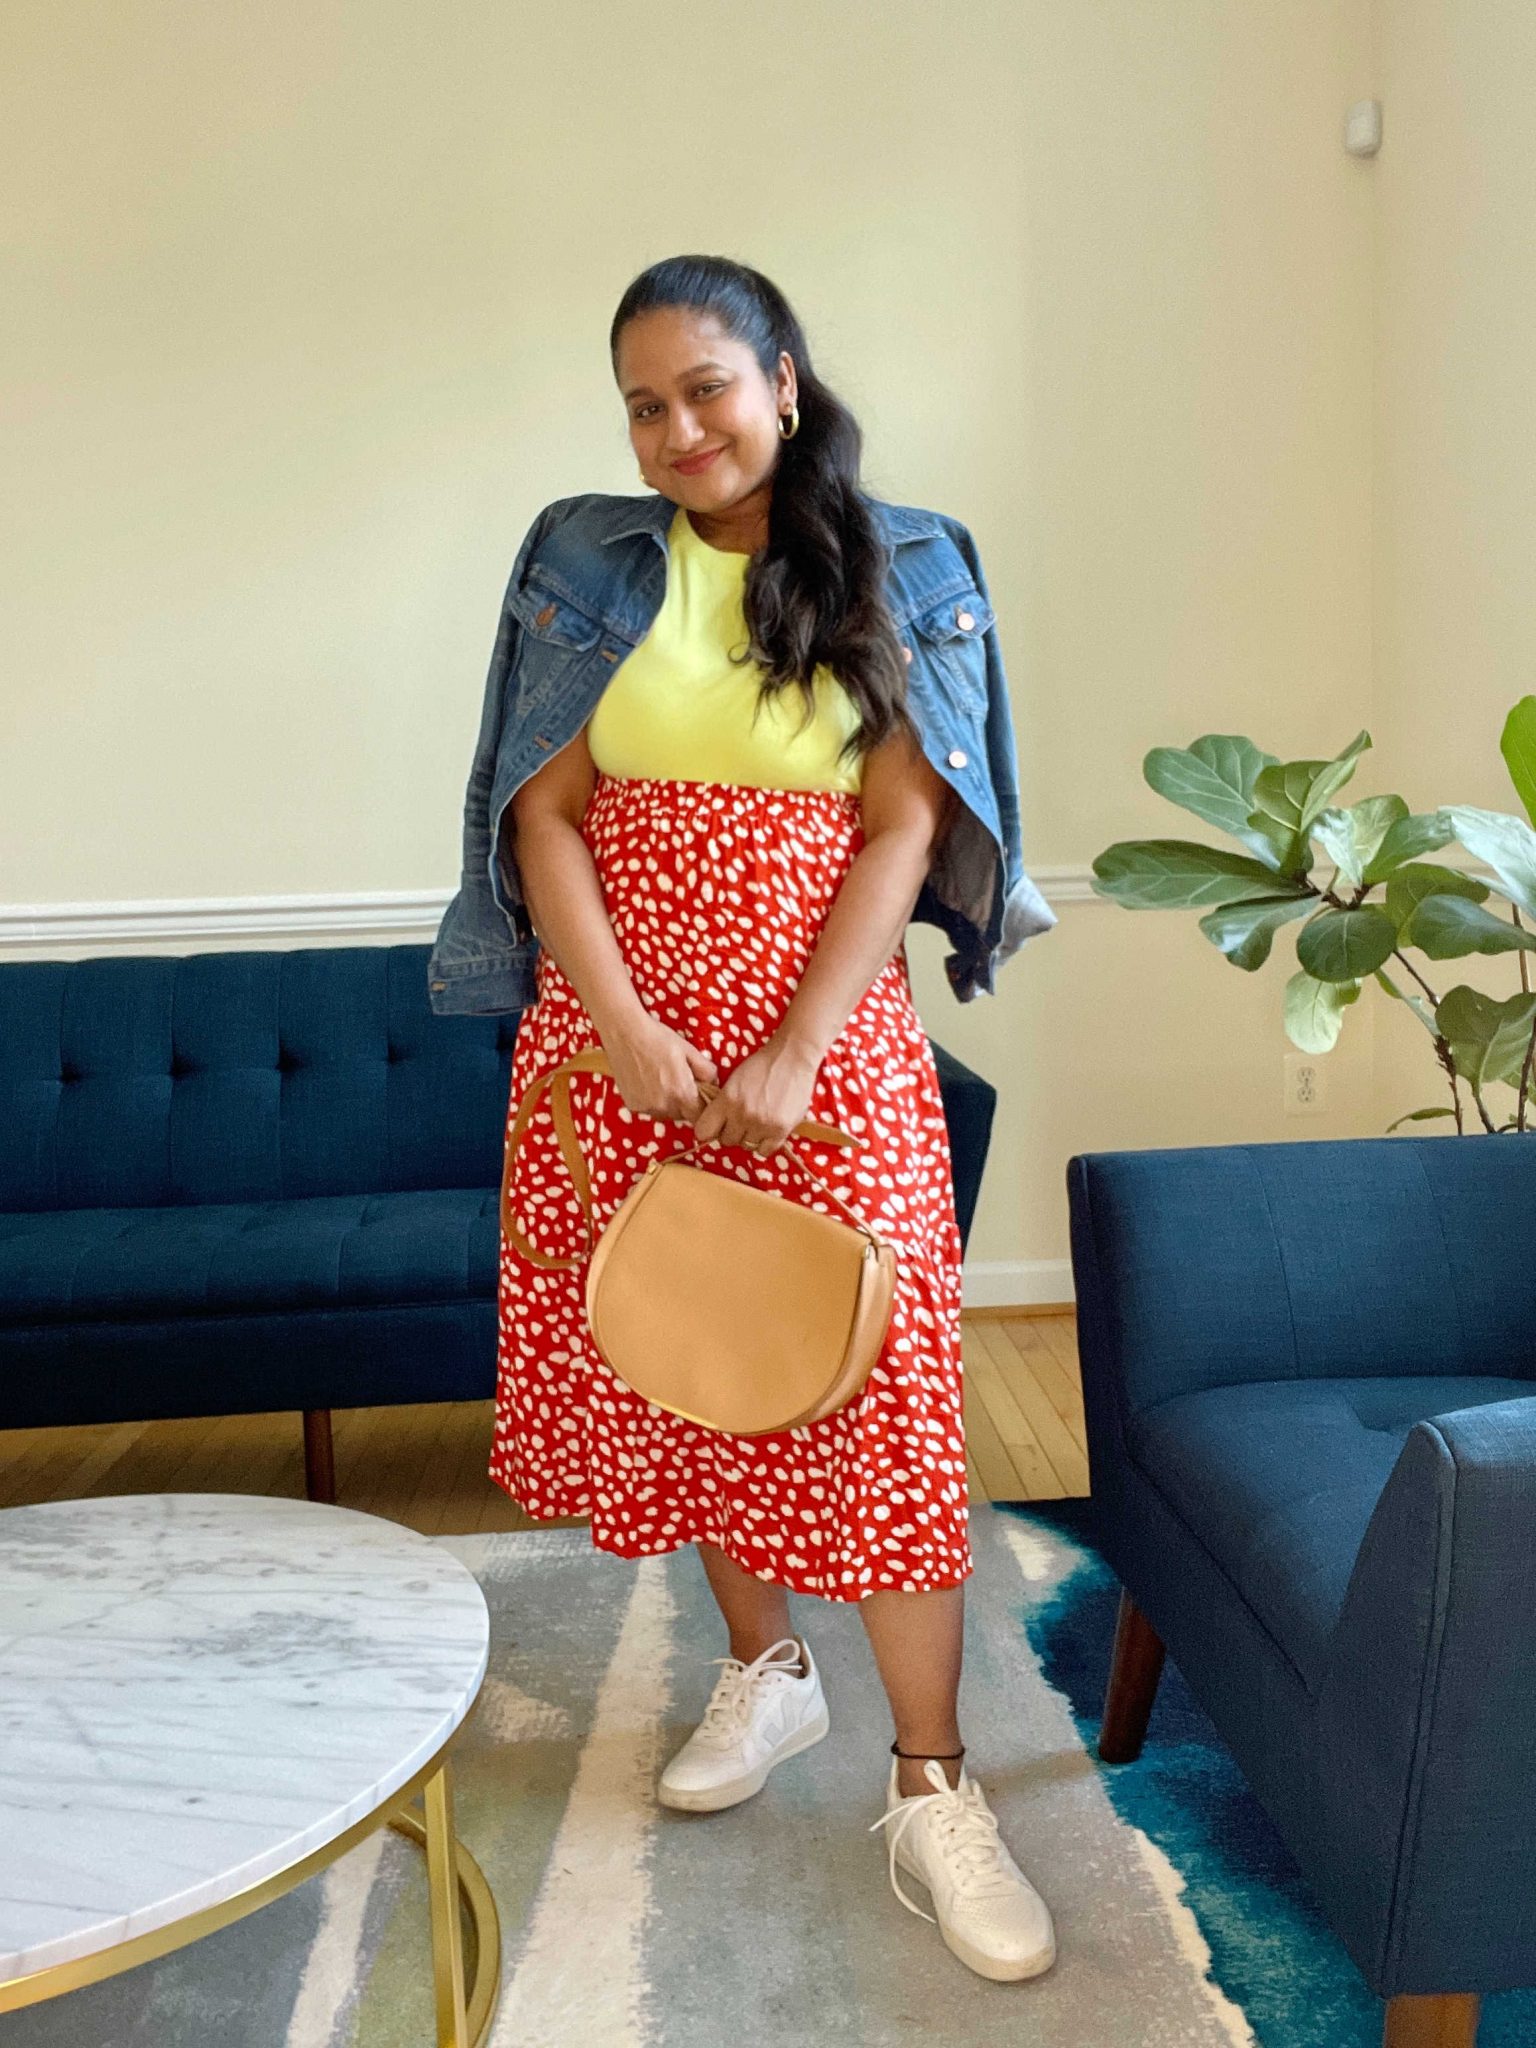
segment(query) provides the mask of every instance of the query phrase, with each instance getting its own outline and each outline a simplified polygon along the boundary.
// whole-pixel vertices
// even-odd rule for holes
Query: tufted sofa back
[[[425,944],[5,964],[0,967],[0,1211],[156,1206],[494,1185],[499,1179],[517,1015],[437,1017],[428,1008]]]
[[[1069,1163],[1068,1176],[1080,1326],[1085,1347],[1113,1360],[1135,1413],[1175,1395],[1257,1381],[1422,1376],[1536,1377],[1536,1138],[1478,1136],[1461,1138],[1386,1137],[1160,1149],[1083,1155]]]

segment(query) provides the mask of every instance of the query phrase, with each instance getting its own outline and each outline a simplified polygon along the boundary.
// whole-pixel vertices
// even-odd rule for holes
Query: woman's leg
[[[761,1580],[734,1562],[716,1546],[700,1541],[696,1545],[713,1593],[730,1633],[730,1654],[748,1664],[776,1642],[796,1634],[791,1627],[787,1591],[783,1586]]]
[[[962,1659],[964,1586],[960,1585],[916,1592],[885,1590],[867,1596],[858,1603],[892,1712],[898,1749],[915,1754],[898,1759],[898,1792],[905,1798],[933,1790],[923,1774],[922,1755],[949,1757],[961,1748],[958,1720],[958,1693]],[[941,1764],[951,1786],[957,1784],[961,1762],[949,1759]]]

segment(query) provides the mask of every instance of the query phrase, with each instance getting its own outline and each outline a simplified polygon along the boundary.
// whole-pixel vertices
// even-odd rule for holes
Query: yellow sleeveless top
[[[742,602],[749,555],[717,549],[699,536],[681,505],[670,526],[665,596],[648,632],[613,673],[586,728],[589,748],[595,767],[607,775],[742,784],[777,788],[860,791],[862,757],[836,761],[838,750],[858,725],[858,710],[832,671],[823,664],[814,671],[815,717],[807,723],[805,692],[797,682],[767,701],[754,718],[762,664],[729,661],[728,653],[744,651],[748,638]]]

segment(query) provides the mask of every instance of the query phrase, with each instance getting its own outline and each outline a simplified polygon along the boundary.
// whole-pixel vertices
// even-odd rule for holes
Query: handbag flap
[[[870,1240],[843,1221],[791,1198],[746,1184],[732,1174],[676,1159],[653,1165],[630,1190],[598,1242],[587,1272],[587,1312],[595,1343],[614,1371],[642,1397],[720,1428],[747,1435],[774,1426],[770,1418],[811,1412],[843,1374],[857,1334],[867,1343],[873,1328],[869,1268],[888,1271]]]

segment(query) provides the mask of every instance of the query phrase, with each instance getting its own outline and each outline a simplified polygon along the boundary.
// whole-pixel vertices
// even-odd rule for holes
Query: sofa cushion
[[[0,1326],[15,1327],[74,1320],[151,1321],[177,1315],[239,1314],[458,1300],[495,1294],[499,1225],[495,1187],[328,1196],[269,1202],[0,1214]]]
[[[1130,1454],[1245,1599],[1311,1691],[1321,1680],[1330,1638],[1367,1524],[1412,1426],[1421,1420],[1479,1405],[1536,1396],[1530,1379],[1416,1375],[1411,1377],[1259,1382],[1174,1396],[1133,1419],[1128,1428]]]

